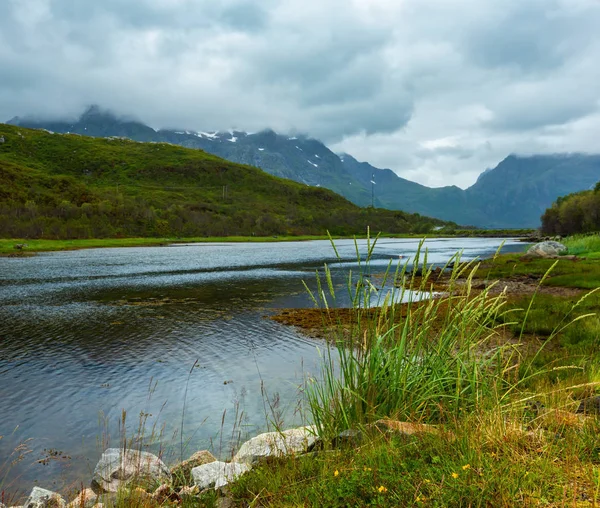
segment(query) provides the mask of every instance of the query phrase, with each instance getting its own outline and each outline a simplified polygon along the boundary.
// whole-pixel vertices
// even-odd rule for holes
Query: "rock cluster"
[[[82,491],[68,504],[59,494],[35,486],[23,508],[103,508],[103,503],[111,503],[116,500],[117,492],[124,492],[140,502],[149,501],[162,504],[168,501],[181,502],[184,498],[195,496],[207,489],[221,489],[252,469],[260,461],[273,457],[293,457],[311,452],[322,444],[314,425],[284,431],[263,433],[249,440],[241,446],[231,462],[218,461],[209,451],[200,451],[169,469],[157,455],[137,450],[112,448],[105,450],[94,470],[91,487]],[[435,426],[407,423],[390,420],[380,420],[366,429],[371,432],[397,433],[408,435],[440,432]],[[364,431],[349,431],[356,438]]]

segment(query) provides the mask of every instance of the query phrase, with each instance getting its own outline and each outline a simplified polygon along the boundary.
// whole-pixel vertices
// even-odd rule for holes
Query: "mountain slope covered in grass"
[[[179,130],[155,130],[137,121],[120,117],[93,106],[77,119],[70,121],[40,121],[29,118],[13,118],[12,124],[64,133],[68,132],[97,137],[120,136],[139,141],[167,142],[191,148],[200,149],[231,161],[258,167],[273,175],[290,179],[312,186],[328,188],[361,206],[371,206],[413,212],[459,223],[487,227],[506,228],[539,227],[541,214],[560,196],[591,188],[600,176],[600,155],[571,154],[522,156],[510,155],[494,168],[485,171],[474,185],[465,190],[452,186],[430,188],[402,178],[389,169],[379,169],[365,162],[360,162],[347,154],[337,155],[319,141],[303,135],[291,136],[278,134],[270,130],[250,134],[238,131],[220,132],[198,132]]]
[[[360,208],[329,190],[317,188],[271,176],[254,167],[235,164],[206,153],[164,143],[143,143],[117,138],[100,139],[75,135],[64,135],[0,124],[0,238],[93,238],[145,236],[194,236],[323,234],[328,230],[333,234],[363,233],[369,225],[372,230],[394,233],[408,232],[426,222],[431,226],[443,222],[395,211]]]

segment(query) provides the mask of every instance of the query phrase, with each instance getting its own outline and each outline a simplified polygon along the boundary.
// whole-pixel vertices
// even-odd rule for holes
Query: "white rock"
[[[224,486],[233,481],[252,468],[248,464],[234,462],[228,463],[216,461],[193,468],[191,472],[194,482],[200,489],[206,489],[212,487],[216,489]]]
[[[295,429],[292,429],[281,432],[272,432],[261,434],[251,439],[243,444],[233,459],[234,462],[240,462],[250,464],[254,464],[262,459],[269,457],[278,457],[301,454],[306,452],[318,439],[315,426],[308,426]]]
[[[543,241],[545,242],[538,243],[530,247],[527,252],[528,256],[540,257],[544,258],[548,257],[552,257],[562,255],[567,253],[567,247],[560,243],[555,241]]]
[[[92,482],[92,488],[96,493],[109,492],[117,492],[120,487],[126,485],[130,486],[150,482],[163,483],[171,480],[171,474],[168,467],[154,454],[135,450],[126,450],[111,448],[104,452],[94,471]]]
[[[32,490],[29,497],[25,503],[24,508],[63,508],[67,505],[65,501],[59,494],[36,486]]]

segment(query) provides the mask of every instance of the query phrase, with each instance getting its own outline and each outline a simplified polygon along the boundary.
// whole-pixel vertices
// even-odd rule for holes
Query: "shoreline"
[[[41,252],[53,252],[101,248],[155,247],[194,243],[270,243],[304,241],[354,239],[367,239],[367,234],[351,236],[306,235],[296,236],[266,236],[260,237],[248,236],[204,237],[178,238],[150,238],[146,237],[91,239],[56,240],[42,239],[0,239],[0,257],[18,258],[29,257]],[[443,234],[381,234],[381,238],[415,239],[430,238],[440,239],[449,238],[514,238],[525,239],[530,236],[522,230],[518,230],[511,234],[503,230],[486,232],[479,230],[471,232],[464,230],[455,235]],[[21,244],[24,248],[18,248]]]

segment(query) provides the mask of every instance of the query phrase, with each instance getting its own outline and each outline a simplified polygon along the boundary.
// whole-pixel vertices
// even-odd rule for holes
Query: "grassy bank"
[[[398,307],[386,303],[378,309],[365,309],[357,302],[380,297],[362,278],[347,287],[355,300],[354,319],[332,327],[327,317],[336,315],[325,309],[336,307],[325,272],[322,277],[322,290],[314,295],[334,340],[338,336],[338,346],[324,361],[323,378],[307,387],[311,413],[325,439],[327,452],[303,458],[272,460],[249,472],[230,488],[236,506],[597,506],[600,501],[600,421],[595,410],[583,414],[576,411],[600,390],[600,295],[581,291],[576,298],[567,299],[549,294],[510,295],[493,291],[493,284],[477,291],[472,283],[483,275],[490,281],[533,276],[533,283],[540,288],[560,283],[576,288],[600,287],[592,243],[587,240],[588,261],[522,260],[517,256],[501,256],[481,264],[456,264],[449,281],[450,296],[424,304],[414,302]],[[382,418],[435,425],[436,432],[411,435],[373,431],[372,422]],[[388,276],[402,282],[401,288],[425,289],[432,284],[432,272],[418,280],[401,268]],[[346,428],[358,430],[358,438],[341,445],[333,437]],[[577,239],[568,239],[569,249],[579,244]]]

